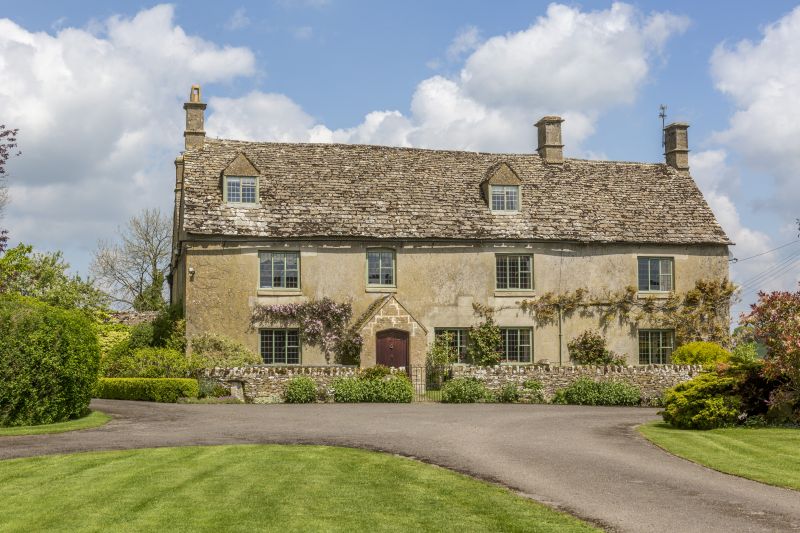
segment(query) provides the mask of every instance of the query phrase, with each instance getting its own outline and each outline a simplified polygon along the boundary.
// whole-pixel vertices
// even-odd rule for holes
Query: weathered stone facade
[[[532,361],[568,363],[567,342],[588,329],[602,329],[599,319],[589,313],[577,313],[559,324],[539,323],[520,309],[519,302],[549,293],[563,294],[580,289],[596,298],[637,286],[637,257],[672,258],[674,267],[671,290],[682,295],[699,280],[728,278],[728,239],[688,171],[686,124],[667,126],[668,157],[665,164],[563,159],[560,117],[545,117],[539,124],[539,153],[510,154],[355,145],[251,142],[205,138],[200,87],[193,87],[186,109],[186,150],[176,161],[173,252],[169,277],[172,301],[185,309],[187,337],[213,332],[243,343],[256,353],[260,351],[259,332],[249,324],[254,306],[304,302],[325,297],[352,304],[355,318],[367,313],[383,297],[393,300],[363,324],[362,367],[374,364],[377,332],[392,328],[409,332],[409,363],[421,364],[438,328],[467,328],[477,323],[473,304],[495,308],[499,327],[530,329]],[[299,282],[288,288],[265,288],[260,285],[259,252],[292,252],[297,255]],[[601,325],[610,349],[625,357],[628,364],[639,363],[638,329],[660,329],[663,324],[613,322]],[[504,253],[530,256],[530,278],[521,290],[498,290],[496,258]],[[393,283],[372,288],[367,282],[367,251],[376,248],[393,251]],[[255,178],[255,203],[228,201],[224,180],[235,176]],[[516,208],[497,211],[491,206],[490,185],[519,187]],[[300,346],[301,366],[329,364],[317,346]],[[666,298],[670,294],[647,292],[642,297]]]
[[[496,391],[508,383],[516,383],[521,387],[525,381],[534,380],[542,383],[545,397],[549,402],[556,390],[567,386],[576,380],[585,377],[597,381],[620,381],[636,386],[641,390],[645,405],[652,404],[654,399],[660,398],[666,389],[692,378],[703,369],[699,366],[677,365],[658,365],[633,367],[611,366],[576,366],[556,367],[544,365],[503,365],[492,367],[481,367],[465,365],[454,365],[452,378],[471,377],[480,380],[492,391]],[[232,395],[248,402],[281,403],[287,382],[297,376],[307,376],[315,381],[320,392],[320,400],[329,400],[332,396],[332,383],[338,377],[357,377],[360,369],[351,366],[293,367],[254,366],[245,368],[211,369],[204,371],[200,379],[207,380],[231,389]],[[400,368],[393,372],[403,372]],[[419,384],[415,384],[420,393]]]

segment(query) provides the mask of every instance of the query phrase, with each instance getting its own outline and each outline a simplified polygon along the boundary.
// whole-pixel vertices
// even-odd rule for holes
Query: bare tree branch
[[[171,239],[171,220],[158,209],[145,209],[129,220],[125,227],[118,230],[118,241],[114,243],[99,241],[94,256],[91,271],[100,284],[116,302],[131,307],[141,301],[144,295],[155,288],[158,293],[162,293],[164,280],[169,268]]]

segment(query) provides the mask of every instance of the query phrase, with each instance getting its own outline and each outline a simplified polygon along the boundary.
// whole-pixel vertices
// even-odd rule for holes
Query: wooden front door
[[[408,363],[408,344],[409,336],[407,332],[392,329],[378,332],[376,335],[376,364],[392,367],[407,367]]]

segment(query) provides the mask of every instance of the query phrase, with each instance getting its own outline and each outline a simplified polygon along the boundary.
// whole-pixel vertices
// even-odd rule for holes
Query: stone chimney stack
[[[186,113],[186,125],[184,134],[185,140],[185,149],[202,148],[205,136],[204,125],[204,114],[207,104],[201,101],[200,85],[192,85],[188,103],[184,103],[184,109]]]
[[[561,164],[564,162],[563,153],[563,147],[561,133],[561,123],[565,121],[560,116],[544,116],[535,125],[538,130],[538,146],[537,151],[546,164]]]
[[[672,123],[664,127],[666,164],[678,170],[688,170],[689,166],[688,155],[689,151],[688,146],[688,132],[689,124],[685,123]]]

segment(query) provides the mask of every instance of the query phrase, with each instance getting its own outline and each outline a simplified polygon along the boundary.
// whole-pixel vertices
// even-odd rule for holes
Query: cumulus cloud
[[[789,219],[798,216],[797,204],[800,199],[800,181],[797,177],[800,164],[800,108],[797,104],[797,96],[800,92],[800,7],[797,7],[778,21],[764,28],[762,39],[756,42],[744,40],[732,45],[722,44],[716,48],[711,59],[711,70],[717,89],[730,97],[736,107],[727,129],[714,136],[716,141],[737,151],[749,167],[770,176],[774,186],[772,195],[755,203],[755,207],[779,211]]]
[[[594,132],[597,117],[612,107],[631,103],[647,80],[654,58],[658,57],[668,38],[687,29],[688,19],[667,13],[643,14],[630,5],[615,2],[608,10],[584,12],[577,8],[554,4],[527,29],[481,41],[478,28],[468,27],[457,35],[447,51],[450,58],[469,53],[460,72],[454,77],[434,76],[419,83],[412,97],[408,115],[397,110],[371,111],[357,127],[332,131],[320,123],[307,124],[305,131],[298,130],[295,124],[287,125],[290,137],[297,140],[331,139],[337,142],[362,142],[438,148],[495,151],[532,151],[535,147],[534,121],[547,114],[561,114],[566,120],[563,131],[567,154],[582,155],[581,143]],[[231,118],[219,116],[215,107],[213,125],[219,133],[235,129],[246,138],[267,140],[279,137],[259,137],[265,129],[246,107],[255,97],[251,95],[227,101],[227,111],[239,106],[243,110],[230,116],[250,116],[248,123],[233,126]]]
[[[193,82],[207,83],[252,75],[255,71],[254,55],[245,48],[223,47],[185,32],[173,22],[173,7],[163,5],[142,11],[132,18],[112,17],[88,29],[65,28],[54,35],[42,32],[30,32],[8,19],[0,19],[0,107],[6,124],[20,129],[19,144],[24,156],[12,160],[7,223],[15,240],[32,241],[41,247],[90,250],[98,237],[106,236],[120,223],[143,206],[169,207],[172,187],[169,165],[182,146],[183,114],[181,107]],[[72,255],[73,262],[84,267],[88,260],[85,253]]]
[[[458,33],[447,49],[446,54],[447,58],[452,61],[458,60],[465,54],[471,52],[477,48],[481,40],[479,28],[472,26],[467,26],[458,32]]]

